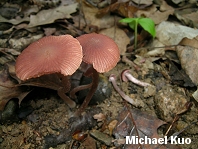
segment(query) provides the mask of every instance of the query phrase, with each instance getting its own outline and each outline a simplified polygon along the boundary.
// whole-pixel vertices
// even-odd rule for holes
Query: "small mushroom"
[[[57,88],[58,95],[71,107],[75,107],[75,102],[71,100],[68,96],[64,95],[70,90],[71,85],[68,76],[72,75],[78,68],[81,64],[83,55],[82,54],[82,48],[80,44],[77,39],[74,38],[70,35],[62,35],[60,36],[50,36],[44,37],[35,42],[31,44],[25,49],[22,52],[19,56],[16,61],[15,69],[17,77],[23,81],[30,80],[28,79],[34,78],[38,78],[41,76],[47,75],[54,74],[58,77],[61,82],[62,87]]]
[[[92,82],[90,85],[84,86],[84,88],[83,89],[80,85],[76,90],[74,87],[74,91],[71,91],[72,94],[80,90],[87,88],[91,86],[90,90],[85,99],[79,110],[80,111],[81,111],[86,108],[98,86],[99,74],[100,73],[108,72],[110,70],[115,67],[120,58],[120,52],[118,47],[114,40],[109,37],[105,35],[93,33],[89,33],[91,34],[85,34],[78,37],[77,38],[77,39],[80,43],[82,47],[83,53],[83,62],[88,63],[86,64],[90,65],[88,69],[84,72],[84,75],[88,77],[92,76]]]
[[[122,91],[117,85],[116,80],[116,76],[113,74],[112,73],[109,77],[109,80],[112,84],[114,88],[119,94],[120,96],[128,102],[137,107],[143,107],[144,105],[144,103],[143,102],[139,100],[135,100],[131,98]]]
[[[124,82],[127,82],[129,80],[134,83],[141,86],[145,87],[149,86],[153,86],[151,84],[144,82],[141,81],[132,76],[132,74],[128,73],[131,71],[127,69],[125,70],[123,70],[121,74],[121,77]]]
[[[127,82],[129,80],[134,83],[140,86],[144,87],[144,97],[147,97],[155,95],[156,91],[156,87],[155,86],[145,82],[139,80],[132,76],[132,73],[131,75],[130,70],[126,69],[127,70],[123,70],[121,74],[121,77],[124,82]]]

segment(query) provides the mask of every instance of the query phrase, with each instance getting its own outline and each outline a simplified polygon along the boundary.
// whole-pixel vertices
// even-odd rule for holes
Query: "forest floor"
[[[93,1],[85,0],[78,1],[72,0],[54,0],[50,1],[34,0],[25,1],[21,0],[14,2],[3,0],[0,4],[0,103],[0,148],[11,149],[89,149],[112,149],[116,148],[135,149],[141,148],[146,149],[194,149],[198,148],[198,105],[197,87],[198,81],[197,75],[198,71],[197,66],[198,61],[197,50],[198,46],[197,39],[198,35],[196,19],[197,7],[198,3],[193,1],[187,2],[183,0],[177,2],[160,0],[154,2],[150,1],[138,3],[134,0],[120,0],[112,2],[97,0]],[[16,78],[15,69],[15,62],[17,58],[26,47],[44,36],[69,34],[74,37],[93,32],[103,34],[112,38],[118,45],[120,52],[120,60],[115,67],[108,72],[100,74],[99,84],[91,103],[81,115],[74,117],[88,91],[77,93],[77,106],[74,108],[69,108],[62,99],[58,96],[57,91],[53,90],[51,86],[45,88],[41,85],[36,85],[34,81],[20,85],[20,79]],[[154,38],[146,30],[142,25],[138,27],[138,43],[136,49],[134,45],[134,30],[125,23],[120,23],[119,20],[126,18],[143,17],[152,19],[155,24],[156,34]],[[134,136],[138,138],[143,138],[147,137],[153,140],[151,144],[142,144],[140,143],[126,144],[126,136]],[[143,86],[131,81],[124,82],[121,77],[124,70],[129,70],[130,75],[148,85]],[[120,96],[120,93],[116,91],[109,79],[113,74],[116,78],[116,83],[125,96]],[[177,136],[176,141],[170,140],[161,144],[155,141],[166,136],[169,138]],[[78,78],[81,84],[87,84],[87,77],[80,76],[83,78]],[[128,101],[123,98],[127,97]]]

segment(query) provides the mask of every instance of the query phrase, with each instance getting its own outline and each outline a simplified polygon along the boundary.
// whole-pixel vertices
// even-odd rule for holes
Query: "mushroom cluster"
[[[75,95],[76,92],[83,89],[90,88],[89,92],[86,97],[80,109],[84,109],[88,104],[97,88],[98,82],[98,73],[102,73],[106,72],[115,67],[120,58],[120,55],[118,47],[114,41],[110,38],[106,36],[101,34],[92,33],[88,34],[82,35],[76,38],[72,37],[71,35],[51,36],[44,37],[33,43],[28,46],[19,56],[16,61],[15,69],[17,77],[23,81],[26,81],[32,78],[38,78],[47,75],[55,75],[60,81],[63,86],[57,89],[58,94],[71,108],[75,107],[75,102],[69,98],[66,94],[70,91],[71,85],[69,78],[84,62],[87,66],[87,70],[83,74],[88,77],[92,77],[92,83],[84,86],[79,86],[71,90],[71,95]]]

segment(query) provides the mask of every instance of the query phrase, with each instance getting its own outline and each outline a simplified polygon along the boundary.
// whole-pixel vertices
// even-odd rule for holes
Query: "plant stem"
[[[135,36],[135,40],[134,49],[138,48],[137,47],[137,31],[138,23],[138,19],[136,19],[135,22],[135,30],[134,28],[135,33],[134,31]]]

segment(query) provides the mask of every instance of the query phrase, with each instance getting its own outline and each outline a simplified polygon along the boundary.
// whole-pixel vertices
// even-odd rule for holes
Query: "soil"
[[[115,130],[122,122],[119,121],[121,111],[128,109],[130,114],[131,108],[155,117],[155,119],[146,123],[146,116],[140,115],[140,121],[148,126],[156,126],[151,130],[146,127],[143,128],[156,137],[170,136],[177,135],[183,139],[187,138],[191,140],[190,144],[185,143],[181,144],[173,145],[169,147],[160,146],[159,149],[173,149],[177,148],[182,149],[198,149],[198,102],[192,97],[192,93],[196,91],[196,86],[185,86],[184,83],[191,84],[187,75],[180,71],[181,67],[177,56],[169,59],[165,56],[158,56],[162,53],[151,59],[139,56],[149,51],[146,47],[152,40],[150,35],[144,31],[142,31],[138,40],[139,44],[137,45],[139,49],[134,51],[134,37],[131,29],[125,25],[117,24],[113,21],[119,22],[122,8],[118,9],[113,7],[106,10],[113,13],[101,19],[102,25],[99,18],[95,17],[97,11],[95,7],[90,7],[91,1],[88,0],[84,5],[84,10],[87,9],[87,14],[82,15],[75,1],[69,0],[54,1],[30,0],[25,3],[23,0],[18,0],[12,4],[13,1],[3,0],[0,4],[6,8],[0,8],[0,12],[4,12],[5,22],[1,22],[0,47],[0,70],[3,70],[8,62],[15,60],[22,50],[34,41],[48,35],[58,35],[69,34],[75,37],[79,36],[85,33],[98,32],[100,28],[111,29],[111,37],[118,33],[119,27],[119,41],[125,40],[125,43],[119,47],[121,49],[121,58],[116,67],[101,76],[101,82],[95,95],[92,104],[87,107],[81,114],[76,116],[76,112],[83,101],[77,101],[77,107],[72,109],[67,106],[62,99],[58,96],[56,91],[39,87],[35,87],[23,86],[30,92],[19,105],[20,100],[16,98],[11,99],[0,113],[0,149],[100,149],[131,148],[135,147],[125,145],[125,138],[121,134],[125,132],[129,135],[132,133],[127,129],[128,125],[116,132]],[[46,22],[36,22],[33,17],[30,24],[30,15],[41,12],[47,16],[52,8],[56,12],[61,12],[67,8],[69,12],[65,13],[66,19],[60,13],[56,13],[57,18],[50,17]],[[142,81],[152,85],[148,87],[143,87],[129,81],[124,83],[119,77],[124,69],[129,69],[132,75]],[[136,101],[140,106],[133,105],[124,100],[114,88],[109,80],[110,74],[114,74],[117,78],[117,84],[126,95]],[[87,92],[77,94],[78,99],[83,99]],[[131,124],[136,122],[132,118],[128,120]],[[175,52],[171,57],[177,54],[172,48],[169,52]],[[130,130],[138,128],[134,124]],[[135,62],[143,65],[139,66],[134,65]],[[48,10],[48,13],[42,12],[43,9]],[[132,111],[131,116],[137,116]],[[61,5],[61,9],[54,9]],[[23,8],[19,6],[24,2]],[[123,8],[129,4],[127,1]],[[125,30],[127,30],[128,36],[126,35]],[[28,7],[30,3],[33,7]],[[71,10],[66,7],[71,6]],[[127,55],[127,59],[122,58]],[[14,13],[5,13],[10,11]],[[133,14],[133,12],[127,13],[128,14]],[[24,15],[28,12],[28,16]],[[93,16],[89,14],[95,13]],[[121,33],[125,35],[121,37]],[[127,11],[132,11],[132,8]],[[86,23],[85,19],[89,20]],[[91,22],[93,24],[86,24]],[[119,12],[113,12],[114,10]],[[177,75],[173,75],[177,72]],[[178,75],[180,76],[178,81]]]
[[[52,135],[58,137],[64,129],[64,131],[70,129],[69,118],[73,116],[77,108],[71,109],[56,95],[56,92],[39,88],[31,96],[27,96],[22,103],[23,107],[31,106],[33,109],[31,113],[27,116],[11,124],[5,124],[1,125],[0,129],[1,141],[0,148],[13,149],[23,148],[26,149],[31,149],[38,148],[36,149],[51,148],[57,149],[70,148],[74,148],[76,142],[71,137],[72,134],[66,138],[64,143],[57,144],[57,146],[53,144],[52,146],[46,145],[46,136]],[[117,119],[120,112],[126,107],[126,103],[116,91],[112,87],[112,95],[108,98],[106,98],[103,102],[96,105],[91,105],[87,108],[91,111],[97,107],[101,108],[101,113],[106,116],[105,121],[97,122],[95,126],[86,130],[86,134],[89,134],[90,130],[97,129],[101,130],[101,125],[108,125],[105,124]],[[118,79],[118,83],[122,90],[129,93],[135,92],[134,91],[139,93],[134,96],[144,101],[145,105],[141,110],[146,112],[157,117],[158,111],[155,109],[154,96],[147,98],[142,98],[143,92],[144,92],[143,88],[132,83],[119,83]],[[170,131],[171,134],[180,130],[190,124],[197,119],[197,107],[193,104],[192,108],[186,112],[181,115],[178,121],[174,123],[173,127]],[[190,126],[183,131],[180,135],[183,138],[190,138],[192,142],[189,144],[179,145],[183,148],[194,149],[198,147],[196,141],[198,138],[197,134],[198,132],[198,125],[193,125],[195,126]],[[119,63],[114,69],[104,75],[107,77],[111,74],[115,74],[118,76],[123,69],[129,67],[123,63]],[[171,123],[171,121],[159,128],[159,135],[165,132]],[[111,148],[116,145],[112,144],[108,147],[101,142],[96,139],[97,148],[103,148],[105,145],[107,148]],[[79,148],[84,148],[82,142],[76,141],[79,143]],[[129,108],[136,108],[128,103],[127,104]],[[114,138],[114,136],[110,135],[108,130],[105,133]],[[160,80],[164,81],[163,76]],[[175,86],[171,86],[174,88]]]

